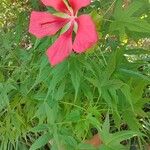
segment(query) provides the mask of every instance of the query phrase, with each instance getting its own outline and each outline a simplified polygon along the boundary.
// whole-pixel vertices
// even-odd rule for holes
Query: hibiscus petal
[[[71,25],[70,29],[61,35],[60,36],[55,42],[47,51],[47,55],[50,62],[52,66],[54,66],[60,63],[70,55],[72,51],[72,39],[73,25]]]
[[[38,38],[41,38],[45,36],[52,35],[53,35],[60,29],[68,22],[68,20],[63,18],[57,17],[49,13],[45,12],[39,12],[33,11],[31,14],[30,20],[29,31],[30,33],[34,35]]]
[[[79,9],[88,5],[91,3],[91,0],[68,0],[74,11],[76,13]]]
[[[64,2],[62,1],[64,0],[40,0],[42,1],[44,5],[52,7],[57,10],[63,12],[67,12],[68,10]]]
[[[95,25],[92,20],[90,16],[88,15],[81,15],[81,16],[76,19],[76,20],[78,24],[78,28],[76,36],[74,41],[73,48],[75,52],[80,53],[84,52],[84,51],[94,45],[98,40],[98,34],[97,34]]]

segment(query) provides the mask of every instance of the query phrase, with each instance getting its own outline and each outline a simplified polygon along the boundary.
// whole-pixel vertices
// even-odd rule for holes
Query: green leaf
[[[132,2],[127,9],[123,8],[123,0],[118,0],[117,4],[116,2],[116,7],[114,13],[114,20],[110,25],[110,30],[111,32],[118,31],[119,33],[120,38],[122,38],[126,36],[126,29],[129,29],[127,30],[137,32],[144,33],[150,33],[150,24],[144,20],[139,17],[135,17],[134,14],[144,5],[141,2],[137,1]]]
[[[5,78],[3,74],[4,73],[0,71],[0,82],[3,82]]]
[[[9,105],[9,98],[8,93],[12,92],[10,91],[17,89],[10,83],[3,83],[5,84],[0,83],[0,111],[5,107]]]
[[[76,100],[80,85],[82,74],[82,67],[79,61],[74,57],[72,57],[69,64],[69,68],[70,72],[69,70],[71,77],[72,83],[74,87],[75,91],[75,100]]]
[[[97,150],[128,150],[126,146],[125,148],[124,146],[120,144],[115,144],[117,145],[101,145],[99,149]]]
[[[135,14],[133,13],[136,13],[143,5],[144,4],[139,1],[135,1],[130,4],[127,9],[124,9],[123,6],[123,0],[117,0],[117,1],[114,13],[115,18],[121,19],[119,18],[124,16],[123,15],[127,16],[131,16]]]
[[[96,10],[93,10],[90,14],[92,18],[93,19],[96,26],[98,30],[99,30],[101,23],[103,19],[103,15],[102,17]]]
[[[125,140],[129,139],[133,137],[141,135],[139,136],[143,135],[139,132],[129,131],[119,131],[119,132],[112,134],[112,136],[111,140],[107,141],[108,146],[109,144],[112,145],[110,144],[114,145],[114,143],[119,143]]]
[[[54,95],[54,99],[59,100],[63,99],[63,98],[65,94],[65,82],[62,82],[56,91]]]
[[[110,132],[109,134],[110,130],[110,124],[109,120],[110,122],[109,117],[109,113],[107,113],[105,121],[102,126],[102,130],[100,131],[100,135],[101,137],[103,142],[106,143],[110,137]]]
[[[119,71],[125,75],[125,74],[129,76],[130,77],[132,77],[143,80],[150,82],[150,78],[144,75],[139,72],[131,70],[120,68]]]
[[[108,89],[104,88],[102,88],[102,98],[106,101],[107,105],[111,108],[113,108],[112,104],[113,105],[112,103],[112,99],[109,93]]]
[[[112,148],[105,145],[101,145],[99,149],[97,150],[116,150]],[[117,150],[119,150],[118,148]]]
[[[90,85],[85,81],[84,80],[81,84],[81,89],[86,97],[87,97],[88,100],[93,100],[92,86]]]
[[[57,114],[55,111],[58,111],[55,109],[55,105],[52,109],[48,104],[49,103],[44,103],[45,105],[45,110],[47,118],[47,121],[49,124],[53,124],[55,122]]]
[[[110,125],[109,121],[110,121],[109,117],[109,113],[107,113],[105,121],[102,127],[102,131],[106,134],[108,134],[110,129]]]
[[[52,91],[54,91],[58,83],[63,80],[63,79],[66,75],[68,72],[68,65],[67,61],[65,61],[63,62],[55,67],[56,68],[53,68],[51,73],[52,77],[52,80],[51,78],[49,85],[50,83],[49,87],[49,90]]]
[[[131,94],[131,91],[130,86],[126,85],[125,85],[123,86],[122,86],[121,90],[124,95],[125,96],[127,101],[130,105],[132,109],[133,112],[134,110]]]
[[[87,119],[88,123],[92,125],[98,129],[100,129],[101,124],[98,119],[92,116],[92,114],[88,114]]]
[[[31,131],[31,132],[35,132],[35,133],[43,131],[46,131],[48,129],[48,125],[46,124],[42,124],[38,125],[32,128]]]
[[[40,45],[41,41],[41,39],[36,39],[34,46],[34,50],[35,49]]]
[[[92,146],[93,145],[87,144],[82,143],[80,144],[79,144],[77,149],[80,150],[95,150],[97,149]]]
[[[135,114],[131,111],[129,110],[125,111],[124,111],[122,115],[123,118],[128,125],[130,130],[131,129],[133,131],[139,132],[140,125],[139,124]]]
[[[116,52],[111,53],[110,57],[108,61],[107,67],[105,69],[104,73],[102,75],[102,84],[105,84],[105,82],[109,82],[108,81],[115,71],[116,69],[116,60],[117,52],[119,51],[114,51]]]
[[[66,116],[66,120],[69,121],[75,122],[79,121],[81,117],[80,112],[79,110],[73,110]]]
[[[38,138],[32,145],[29,150],[36,150],[42,147],[43,146],[45,146],[50,140],[52,138],[50,134],[48,133],[47,133],[43,135]]]
[[[74,148],[77,146],[77,141],[71,136],[62,135],[64,136],[62,137],[64,142],[68,145],[66,146],[70,146]],[[69,149],[68,148],[68,150],[69,150]]]

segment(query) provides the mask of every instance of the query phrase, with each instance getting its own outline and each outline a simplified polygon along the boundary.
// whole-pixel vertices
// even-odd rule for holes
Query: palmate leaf
[[[118,0],[118,2],[117,2],[113,17],[114,19],[110,26],[110,30],[111,32],[118,31],[119,35],[121,38],[125,36],[126,34],[127,28],[130,31],[142,33],[150,33],[150,24],[144,20],[139,17],[135,17],[134,15],[139,9],[143,7],[143,3],[139,1],[135,1],[131,4],[130,5],[127,9],[123,8],[123,2],[122,0]]]
[[[130,130],[126,131],[122,131],[116,132],[112,134],[111,132],[110,134],[110,127],[109,114],[108,112],[104,123],[102,127],[102,131],[101,129],[100,133],[103,143],[104,144],[100,146],[99,150],[124,150],[128,148],[126,148],[122,145],[119,143],[125,140],[129,139],[135,136],[140,136],[144,135],[142,133]]]

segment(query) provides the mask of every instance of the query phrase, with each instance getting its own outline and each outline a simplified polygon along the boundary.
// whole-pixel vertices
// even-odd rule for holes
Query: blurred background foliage
[[[32,10],[43,11],[47,11],[47,8],[38,0],[26,0],[22,1],[16,0],[1,0],[0,9],[0,150],[33,150],[37,149],[66,150],[87,150],[91,149],[106,150],[129,150],[147,150],[150,142],[150,112],[150,43],[149,4],[149,0],[94,0],[90,6],[81,10],[80,12],[89,13],[95,22],[100,36],[100,42],[86,53],[81,55],[72,54],[70,58],[54,68],[51,68],[45,54],[46,49],[52,44],[56,37],[47,37],[43,39],[36,39],[28,33],[29,16]],[[85,144],[85,140],[90,138],[97,133],[100,135],[103,144],[97,148]],[[55,10],[48,8],[49,12]]]

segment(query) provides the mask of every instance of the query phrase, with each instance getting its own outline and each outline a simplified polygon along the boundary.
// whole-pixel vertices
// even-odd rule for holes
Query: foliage
[[[21,150],[19,149],[28,150],[42,149],[61,150],[71,150],[96,149],[92,146],[85,144],[85,140],[92,137],[91,128],[96,128],[104,143],[97,149],[101,150],[116,150],[129,149],[135,144],[137,148],[145,150],[149,142],[150,133],[149,106],[150,94],[149,85],[150,81],[149,60],[150,52],[140,42],[142,38],[148,38],[150,32],[148,0],[132,0],[131,2],[126,0],[94,0],[91,5],[87,8],[81,10],[90,14],[94,19],[101,38],[98,44],[84,54],[80,55],[74,54],[64,62],[52,68],[49,63],[45,54],[46,49],[53,43],[56,37],[47,37],[41,40],[36,39],[28,33],[28,22],[30,13],[32,9],[41,10],[47,10],[38,1],[34,0],[21,2],[18,0],[2,0],[1,4],[1,8],[4,13],[0,13],[1,23],[0,36],[0,150]]]

